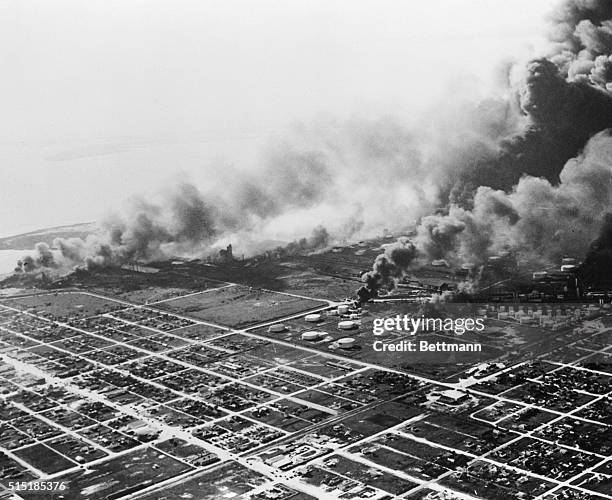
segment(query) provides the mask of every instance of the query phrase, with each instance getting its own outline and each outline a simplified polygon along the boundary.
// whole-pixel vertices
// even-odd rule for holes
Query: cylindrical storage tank
[[[356,327],[356,323],[354,321],[350,321],[348,320],[346,321],[342,321],[338,323],[338,328],[342,330],[348,330],[352,329]]]
[[[348,337],[346,338],[342,338],[337,341],[338,345],[339,348],[344,349],[349,349],[353,347],[354,347],[356,342],[354,338]]]
[[[286,331],[287,329],[285,325],[283,324],[274,324],[269,327],[268,330],[269,333],[281,333]]]
[[[349,310],[349,306],[344,304],[338,306],[338,313],[341,314],[347,314]]]
[[[320,321],[321,319],[321,314],[315,313],[317,314],[309,314],[304,317],[305,321],[308,322],[314,323]]]
[[[302,340],[311,341],[318,340],[321,336],[321,332],[311,331],[306,331],[308,332],[304,332],[300,335]]]

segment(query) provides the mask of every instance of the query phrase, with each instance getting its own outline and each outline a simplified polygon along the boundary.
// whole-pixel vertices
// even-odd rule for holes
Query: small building
[[[459,390],[453,389],[442,391],[438,402],[447,405],[452,406],[456,406],[466,402],[469,398],[468,394]]]

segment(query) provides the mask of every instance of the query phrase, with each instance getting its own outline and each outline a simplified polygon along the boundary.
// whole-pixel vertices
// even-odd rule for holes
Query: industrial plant
[[[0,278],[0,500],[612,500],[612,0],[555,0],[546,19],[540,10],[548,0],[395,2],[361,0],[272,2],[86,2],[0,1],[0,39],[10,53],[0,59],[4,97],[0,158],[7,171],[0,185],[4,216],[0,222],[0,256],[10,261]]]

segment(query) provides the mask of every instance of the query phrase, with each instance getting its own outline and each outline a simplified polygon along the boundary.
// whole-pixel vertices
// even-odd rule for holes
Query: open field
[[[167,487],[148,495],[139,496],[138,500],[169,500],[177,498],[197,498],[201,500],[216,500],[220,498],[231,498],[245,494],[266,481],[264,477],[234,462],[222,464],[214,469],[196,476],[178,484]]]
[[[5,305],[36,314],[47,318],[51,318],[60,320],[69,318],[73,319],[78,318],[82,318],[102,314],[126,307],[120,303],[96,297],[88,294],[75,292],[59,292],[51,294],[42,294],[4,301]]]
[[[211,291],[162,303],[155,306],[159,309],[234,328],[239,328],[262,322],[267,321],[324,306],[326,302],[315,300],[305,299],[264,290],[238,286]]]

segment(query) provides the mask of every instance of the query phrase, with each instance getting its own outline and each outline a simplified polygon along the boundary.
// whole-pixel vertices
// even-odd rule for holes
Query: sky
[[[323,116],[341,120],[356,116],[392,116],[408,120],[429,104],[463,86],[486,87],[502,61],[531,54],[543,45],[546,16],[554,0],[424,0],[193,0],[0,0],[0,237],[52,226],[97,220],[120,208],[133,195],[151,196],[170,183],[188,179],[200,184],[208,183],[228,165],[248,170],[266,144],[274,141],[296,122],[308,123]]]

